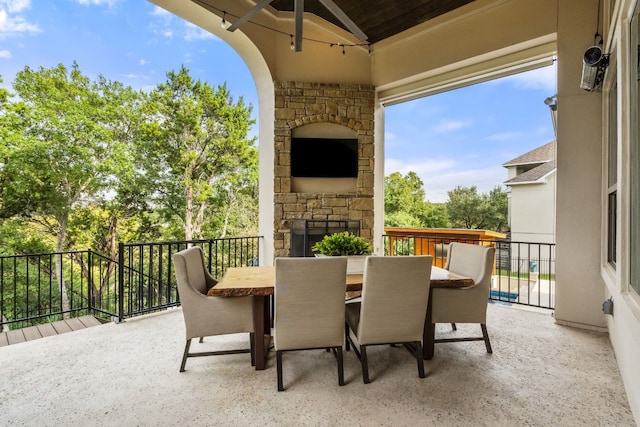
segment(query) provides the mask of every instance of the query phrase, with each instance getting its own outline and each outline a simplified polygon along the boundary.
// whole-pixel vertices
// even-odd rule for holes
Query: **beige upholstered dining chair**
[[[217,283],[205,268],[202,249],[195,246],[173,254],[173,261],[184,318],[186,333],[186,343],[180,368],[180,372],[184,372],[187,358],[192,357],[244,353],[251,353],[251,365],[255,365],[254,352],[253,301],[252,297],[231,297],[227,298],[207,296],[207,291]],[[202,337],[237,333],[250,332],[250,349],[189,353],[192,338],[200,337],[202,343]]]
[[[432,256],[396,256],[392,257],[368,257],[365,264],[361,302],[346,304],[346,351],[352,346],[362,365],[363,380],[365,384],[370,383],[366,348],[371,345],[392,344],[404,344],[411,348],[417,359],[419,378],[425,377],[421,342],[423,335],[426,312],[428,302],[432,261]],[[351,330],[355,336],[355,342],[351,335]]]
[[[447,261],[445,265],[445,269],[464,276],[471,277],[474,281],[475,285],[463,288],[434,288],[432,292],[432,327],[435,334],[435,323],[450,323],[455,331],[457,323],[479,323],[482,331],[482,337],[465,337],[434,339],[435,343],[467,341],[484,341],[488,353],[493,353],[486,326],[486,313],[495,254],[495,248],[487,246],[454,242],[449,245]]]
[[[275,259],[274,346],[276,351],[278,391],[284,391],[283,380],[282,355],[285,351],[320,349],[332,350],[337,359],[338,367],[338,382],[340,386],[344,385],[343,360],[343,338],[347,257],[305,258],[293,258],[279,258]]]

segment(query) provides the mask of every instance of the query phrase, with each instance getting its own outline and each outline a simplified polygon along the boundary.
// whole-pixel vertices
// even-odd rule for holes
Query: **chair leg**
[[[255,333],[251,332],[250,335],[250,348],[251,366],[255,366],[256,365],[255,356]]]
[[[484,340],[486,346],[487,352],[491,354],[492,353],[492,349],[489,338],[486,326],[486,324],[481,324],[481,327]]]
[[[282,352],[280,351],[276,351],[277,365],[277,375],[278,391],[284,391],[283,383],[282,362]]]
[[[360,347],[360,351],[361,355],[360,359],[362,367],[363,378],[363,382],[366,384],[370,384],[370,380],[368,370],[368,364],[366,352],[366,346],[361,345]]]
[[[424,363],[424,361],[422,355],[423,354],[421,341],[416,341],[415,346],[416,344],[416,358],[418,366],[419,377],[421,378],[425,378]]]
[[[348,323],[345,322],[345,347],[346,351],[350,351],[350,344],[349,337],[350,331]]]
[[[457,329],[457,327],[455,323],[451,323],[452,328],[455,332]]]
[[[339,386],[344,386],[345,382],[344,381],[343,357],[342,347],[337,347],[336,349],[337,353],[338,373]]]
[[[180,369],[180,372],[184,372],[185,371],[185,367],[191,342],[191,339],[188,339],[186,342]]]

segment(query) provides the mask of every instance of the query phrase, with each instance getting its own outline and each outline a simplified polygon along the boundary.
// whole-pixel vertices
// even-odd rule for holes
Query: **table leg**
[[[431,360],[434,355],[434,328],[432,324],[432,289],[430,289],[429,294],[429,298],[428,302],[423,334],[423,360]]]
[[[270,339],[270,330],[269,299],[265,296],[254,296],[253,305],[253,316],[255,336],[255,352],[256,370],[264,370],[266,367],[266,363]]]

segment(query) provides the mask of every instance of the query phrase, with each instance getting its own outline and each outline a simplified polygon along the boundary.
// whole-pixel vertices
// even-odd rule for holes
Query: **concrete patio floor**
[[[353,353],[345,354],[345,387],[338,387],[335,358],[324,350],[284,354],[284,379],[286,392],[276,392],[275,354],[271,352],[267,370],[257,372],[250,366],[248,354],[188,359],[185,373],[178,372],[185,337],[181,309],[114,323],[0,348],[0,426],[88,426],[224,425],[233,426],[271,425],[286,426],[386,425],[493,426],[636,426],[632,415],[607,335],[556,325],[550,311],[538,312],[490,303],[488,313],[488,328],[495,353],[488,355],[482,342],[437,344],[434,360],[425,362],[427,378],[419,380],[415,361],[403,347],[380,346],[368,351],[372,384],[363,385],[359,363]],[[206,339],[204,344],[192,343],[193,352],[210,346],[236,348],[248,345],[248,334]],[[459,325],[458,333],[479,332],[478,325]],[[438,325],[438,335],[452,333],[447,325]]]

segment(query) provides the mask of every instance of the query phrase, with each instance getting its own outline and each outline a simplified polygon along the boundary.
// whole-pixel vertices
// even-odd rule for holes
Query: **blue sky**
[[[3,86],[9,88],[17,72],[26,66],[51,68],[61,63],[69,67],[75,59],[84,74],[94,78],[100,75],[139,89],[149,89],[166,80],[166,73],[184,64],[194,77],[215,86],[226,83],[234,98],[242,97],[257,110],[257,94],[251,75],[240,57],[223,41],[144,0],[0,0],[0,74],[4,81]],[[548,107],[544,103],[544,99],[556,93],[555,67],[549,67],[389,107],[385,111],[385,173],[416,171],[424,182],[427,199],[433,202],[447,201],[447,192],[459,185],[467,186],[476,185],[480,192],[487,192],[506,181],[507,173],[501,164],[554,139],[553,127]]]

